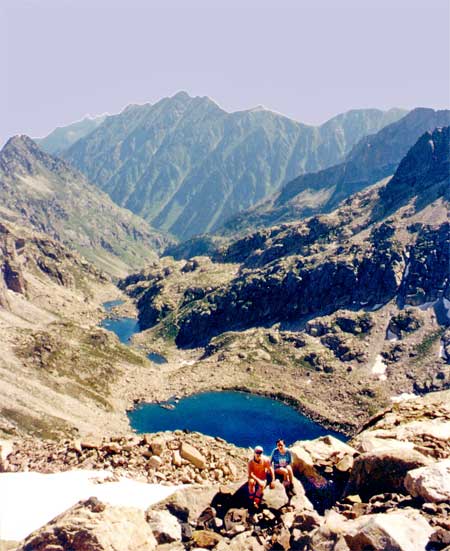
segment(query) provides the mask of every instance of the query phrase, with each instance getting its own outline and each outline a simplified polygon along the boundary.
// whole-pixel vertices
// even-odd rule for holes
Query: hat
[[[254,452],[261,452],[262,454],[263,450],[263,447],[259,445],[254,448]]]

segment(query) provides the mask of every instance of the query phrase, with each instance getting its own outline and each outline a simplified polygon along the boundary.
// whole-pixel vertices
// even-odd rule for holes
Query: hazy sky
[[[0,88],[0,142],[17,133],[39,136],[90,113],[117,112],[130,103],[152,102],[183,89],[194,95],[208,95],[228,110],[246,109],[261,104],[301,121],[315,124],[350,108],[370,107],[387,108],[398,106],[409,108],[416,106],[449,107],[449,65],[450,4],[448,0],[106,0],[0,0],[0,47],[2,66],[2,82]]]

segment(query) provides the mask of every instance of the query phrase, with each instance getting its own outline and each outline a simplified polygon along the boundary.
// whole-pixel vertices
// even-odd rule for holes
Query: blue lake
[[[121,317],[123,318],[112,319],[114,318],[107,318],[102,321],[100,325],[104,328],[115,333],[118,337],[120,341],[125,344],[129,344],[129,341],[132,336],[140,330],[138,320],[134,318]]]
[[[331,434],[342,440],[347,439],[342,435],[328,430],[306,417],[290,406],[279,401],[265,397],[242,392],[226,391],[222,392],[209,392],[193,395],[182,399],[177,403],[172,401],[165,404],[173,405],[175,409],[166,409],[155,403],[140,404],[128,413],[131,426],[139,433],[181,429],[200,432],[212,436],[218,436],[238,446],[245,447],[263,446],[266,453],[271,453],[278,438],[283,438],[288,446],[298,440],[313,439],[326,434]]]

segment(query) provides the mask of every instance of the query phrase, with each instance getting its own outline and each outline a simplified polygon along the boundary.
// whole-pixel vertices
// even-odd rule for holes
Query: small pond
[[[134,318],[123,317],[119,318],[106,318],[100,323],[101,327],[113,332],[117,335],[120,341],[125,344],[129,344],[129,341],[132,336],[140,330],[138,320]]]
[[[108,312],[111,312],[113,308],[114,308],[123,304],[125,302],[121,299],[115,299],[117,300],[108,301],[103,303],[103,305],[104,309]]]
[[[159,354],[154,352],[150,352],[147,356],[148,359],[153,362],[160,365],[167,363],[167,359],[163,356]]]
[[[218,436],[240,447],[253,447],[258,444],[263,446],[266,453],[270,453],[279,437],[283,438],[288,445],[298,440],[313,439],[326,434],[331,434],[344,441],[344,436],[326,429],[300,413],[294,408],[279,401],[262,396],[236,391],[225,391],[223,392],[207,392],[194,395],[181,399],[177,404],[174,400],[163,404],[148,403],[139,405],[128,413],[131,425],[138,433],[153,432],[168,430],[185,429],[213,436]]]

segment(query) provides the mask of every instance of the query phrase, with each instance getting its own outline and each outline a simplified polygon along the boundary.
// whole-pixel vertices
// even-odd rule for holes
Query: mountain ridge
[[[401,117],[404,111],[357,110],[336,117],[319,127],[305,125],[270,111],[248,110],[228,113],[207,97],[191,97],[184,91],[170,98],[165,98],[152,105],[131,106],[119,114],[109,117],[98,127],[64,152],[64,157],[98,186],[109,194],[115,202],[142,216],[156,227],[170,232],[179,237],[191,236],[218,227],[233,213],[258,201],[287,181],[301,173],[333,164],[348,152],[355,140]]]

